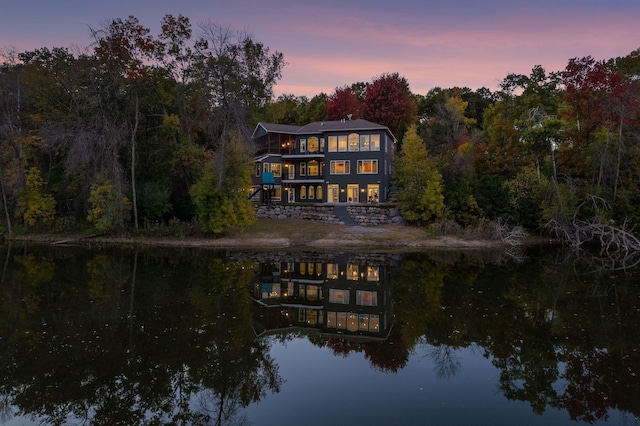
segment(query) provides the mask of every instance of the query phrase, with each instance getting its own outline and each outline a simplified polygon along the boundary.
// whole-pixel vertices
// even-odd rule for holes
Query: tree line
[[[640,219],[636,206],[640,200],[639,182],[640,48],[626,56],[601,61],[591,57],[569,59],[565,70],[548,72],[540,65],[533,66],[530,75],[510,74],[503,79],[498,90],[436,87],[424,95],[412,93],[407,79],[397,73],[387,73],[308,98],[285,94],[274,100],[273,91],[286,64],[283,53],[274,52],[247,33],[209,22],[194,30],[188,17],[165,15],[157,37],[134,17],[113,20],[102,28],[91,30],[92,43],[85,49],[45,48],[25,52],[5,51],[0,69],[0,185],[5,229],[11,234],[15,224],[25,229],[54,229],[89,223],[99,231],[119,231],[158,224],[195,224],[204,232],[219,233],[255,220],[244,190],[249,184],[252,149],[250,134],[258,121],[302,125],[312,121],[362,118],[388,126],[398,139],[394,185],[404,218],[413,223],[465,226],[507,221],[537,232],[551,232],[576,245],[596,239],[613,246],[635,247],[634,230]]]

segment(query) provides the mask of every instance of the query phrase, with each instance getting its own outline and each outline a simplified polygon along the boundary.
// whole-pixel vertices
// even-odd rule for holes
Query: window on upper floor
[[[318,176],[319,174],[319,168],[320,170],[319,162],[314,160],[315,161],[309,161],[307,167],[307,171],[309,176]]]
[[[331,152],[337,152],[338,148],[338,141],[337,136],[329,136],[328,139],[328,151]]]
[[[351,152],[355,152],[359,151],[359,135],[355,133],[352,133],[348,135],[348,151]]]
[[[316,137],[310,137],[308,140],[308,152],[311,153],[315,153],[319,152],[319,139]]]
[[[380,151],[380,135],[378,134],[374,134],[370,135],[370,151]]]
[[[330,174],[349,174],[350,172],[350,164],[349,160],[335,160],[330,162]]]
[[[360,142],[359,150],[362,151],[369,151],[370,141],[370,135],[360,135],[360,137],[359,144]]]
[[[306,152],[307,150],[307,140],[305,139],[301,139],[299,140],[300,152]]]
[[[345,135],[342,135],[338,136],[338,152],[347,152],[347,136]]]
[[[299,166],[300,172],[300,176],[306,176],[307,172],[307,163],[305,162],[301,162]]]
[[[271,166],[271,170],[273,173],[274,177],[281,177],[281,164],[277,163],[272,163]]]
[[[357,165],[357,173],[360,174],[377,174],[378,172],[378,161],[376,160],[358,160]]]

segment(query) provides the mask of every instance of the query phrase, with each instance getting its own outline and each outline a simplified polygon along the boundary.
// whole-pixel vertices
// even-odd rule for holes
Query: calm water
[[[0,248],[0,425],[67,424],[341,425],[457,425],[640,424],[640,270],[632,261],[574,254],[548,247],[519,252],[432,252],[399,254],[222,252],[201,250],[142,250],[103,248],[5,246]]]

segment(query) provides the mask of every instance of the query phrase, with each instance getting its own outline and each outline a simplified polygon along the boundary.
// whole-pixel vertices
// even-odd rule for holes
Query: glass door
[[[327,187],[327,202],[330,203],[337,203],[339,200],[339,185],[335,184],[329,184]]]

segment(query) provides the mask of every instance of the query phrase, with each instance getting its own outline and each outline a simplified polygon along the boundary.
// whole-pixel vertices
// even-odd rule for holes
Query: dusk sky
[[[167,14],[182,15],[190,19],[197,35],[201,23],[213,22],[249,32],[273,52],[282,52],[287,63],[275,91],[276,96],[283,93],[311,97],[322,92],[330,94],[337,88],[357,82],[370,82],[381,74],[397,72],[409,82],[412,92],[424,95],[433,87],[449,88],[455,86],[496,90],[500,81],[510,73],[529,74],[534,65],[541,65],[547,72],[563,70],[570,58],[589,56],[602,60],[627,55],[640,47],[640,0],[542,0],[532,1],[510,0],[335,0],[309,1],[274,0],[107,0],[0,0],[0,51],[15,48],[18,52],[45,47],[87,47],[91,42],[89,27],[99,29],[113,19],[134,16],[157,36],[162,17]]]

